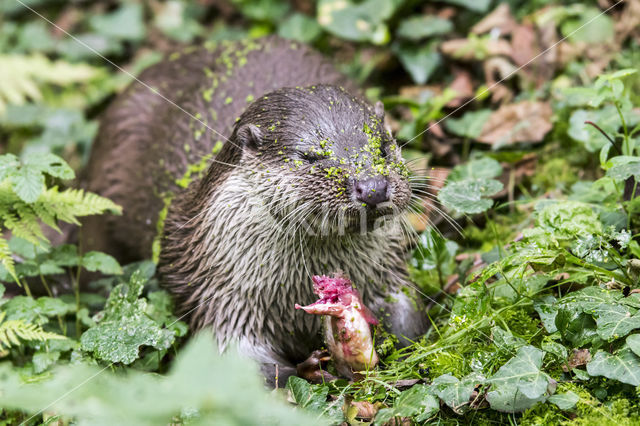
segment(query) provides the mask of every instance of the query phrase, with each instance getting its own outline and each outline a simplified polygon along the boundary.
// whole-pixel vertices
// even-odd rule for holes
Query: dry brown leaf
[[[487,33],[495,29],[499,30],[501,35],[509,34],[515,28],[517,24],[511,13],[509,5],[505,3],[500,4],[500,5],[471,28],[471,32],[475,34],[480,34]]]
[[[511,56],[514,62],[518,66],[523,66],[536,57],[541,52],[537,45],[535,29],[530,25],[519,25],[514,30],[511,38],[512,50],[512,54]]]
[[[457,94],[456,98],[447,103],[446,106],[451,108],[455,108],[461,105],[467,99],[474,95],[474,89],[470,73],[466,71],[462,70],[454,70],[454,79],[450,85],[449,88],[453,89]]]
[[[370,402],[364,401],[355,401],[351,403],[351,406],[357,409],[356,417],[363,420],[372,420],[378,412],[378,407]]]
[[[591,361],[591,357],[590,353],[588,349],[574,349],[568,360],[567,364],[570,370],[577,367],[584,366]]]
[[[501,107],[491,115],[477,140],[481,142],[493,145],[509,145],[518,142],[538,142],[542,140],[546,134],[550,131],[552,126],[551,119],[552,112],[549,103],[544,102],[525,101],[506,105]]]

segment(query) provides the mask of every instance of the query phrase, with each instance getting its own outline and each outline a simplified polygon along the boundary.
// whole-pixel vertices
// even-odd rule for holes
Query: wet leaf
[[[548,401],[554,404],[559,408],[564,411],[570,410],[575,407],[580,398],[578,395],[571,391],[560,394],[556,394],[549,397]]]
[[[624,347],[615,354],[613,354],[603,351],[598,351],[591,361],[587,366],[587,372],[592,376],[602,376],[635,386],[640,386],[640,358],[632,352],[628,347]]]
[[[116,286],[112,291],[107,302],[102,318],[95,327],[90,328],[82,334],[80,341],[84,351],[92,352],[96,358],[111,362],[120,362],[124,364],[130,364],[139,357],[139,350],[141,346],[151,346],[159,350],[167,350],[175,338],[175,332],[162,327],[147,315],[147,300],[139,297],[146,281],[141,272],[137,271],[132,276],[129,283]]]
[[[448,208],[464,214],[474,214],[481,213],[489,209],[493,204],[493,200],[486,198],[497,193],[503,189],[503,184],[498,181],[490,179],[469,179],[461,181],[452,182],[443,187],[438,194],[438,199]]]
[[[558,310],[557,306],[555,306],[556,300],[554,296],[550,295],[546,295],[535,300],[534,301],[534,308],[540,317],[541,321],[548,333],[553,333],[557,331],[557,328],[555,324],[555,320]]]
[[[411,417],[418,422],[423,422],[436,414],[440,408],[440,404],[438,399],[432,392],[429,386],[418,384],[405,391],[396,398],[392,407],[379,410],[374,423],[376,425],[382,425],[389,421],[394,417]]]
[[[487,399],[493,409],[504,412],[521,412],[533,406],[538,402],[546,400],[550,382],[549,378],[541,369],[544,352],[532,346],[524,346],[518,350],[515,356],[499,369],[497,373],[486,381],[491,384],[491,391],[487,393]]]
[[[449,374],[444,374],[434,379],[432,383],[431,389],[440,399],[457,413],[462,413],[467,408],[476,385],[480,384],[485,380],[480,376],[473,374],[463,378],[459,379]]]
[[[627,337],[626,342],[627,346],[638,356],[640,357],[640,334],[635,334]]]
[[[619,305],[607,304],[601,304],[593,311],[596,318],[598,335],[603,339],[609,341],[628,335],[630,331],[640,328],[640,314],[632,315],[629,309]]]

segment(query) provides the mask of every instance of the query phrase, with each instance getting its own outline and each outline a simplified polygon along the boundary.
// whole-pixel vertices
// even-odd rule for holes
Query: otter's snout
[[[354,193],[357,200],[367,204],[368,207],[374,207],[383,202],[388,201],[388,194],[387,196],[388,187],[387,180],[381,176],[377,176],[364,179],[365,180],[354,180]]]

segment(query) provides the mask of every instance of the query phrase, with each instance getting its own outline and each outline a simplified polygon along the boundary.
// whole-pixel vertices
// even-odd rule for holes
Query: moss
[[[222,141],[218,140],[213,148],[209,154],[203,156],[200,161],[194,164],[189,165],[187,169],[181,178],[176,180],[175,182],[179,187],[183,188],[187,188],[192,181],[196,179],[200,179],[203,175],[207,168],[209,164],[209,160],[222,149],[223,145]]]
[[[174,194],[168,194],[163,197],[163,207],[158,214],[158,218],[156,222],[156,235],[153,240],[152,245],[152,261],[157,264],[158,263],[161,250],[161,242],[164,229],[165,223],[169,208],[174,197]]]

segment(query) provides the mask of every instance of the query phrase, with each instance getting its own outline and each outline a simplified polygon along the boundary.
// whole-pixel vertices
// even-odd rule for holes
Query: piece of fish
[[[370,325],[377,325],[378,321],[373,314],[362,302],[361,296],[352,286],[350,280],[344,277],[337,276],[333,278],[326,276],[313,276],[314,293],[321,298],[317,301],[307,306],[295,305],[295,309],[302,309],[308,313],[318,315],[325,315],[325,341],[335,363],[336,368],[341,375],[351,378],[354,372],[366,370],[375,366],[379,360],[375,350],[371,333]]]

